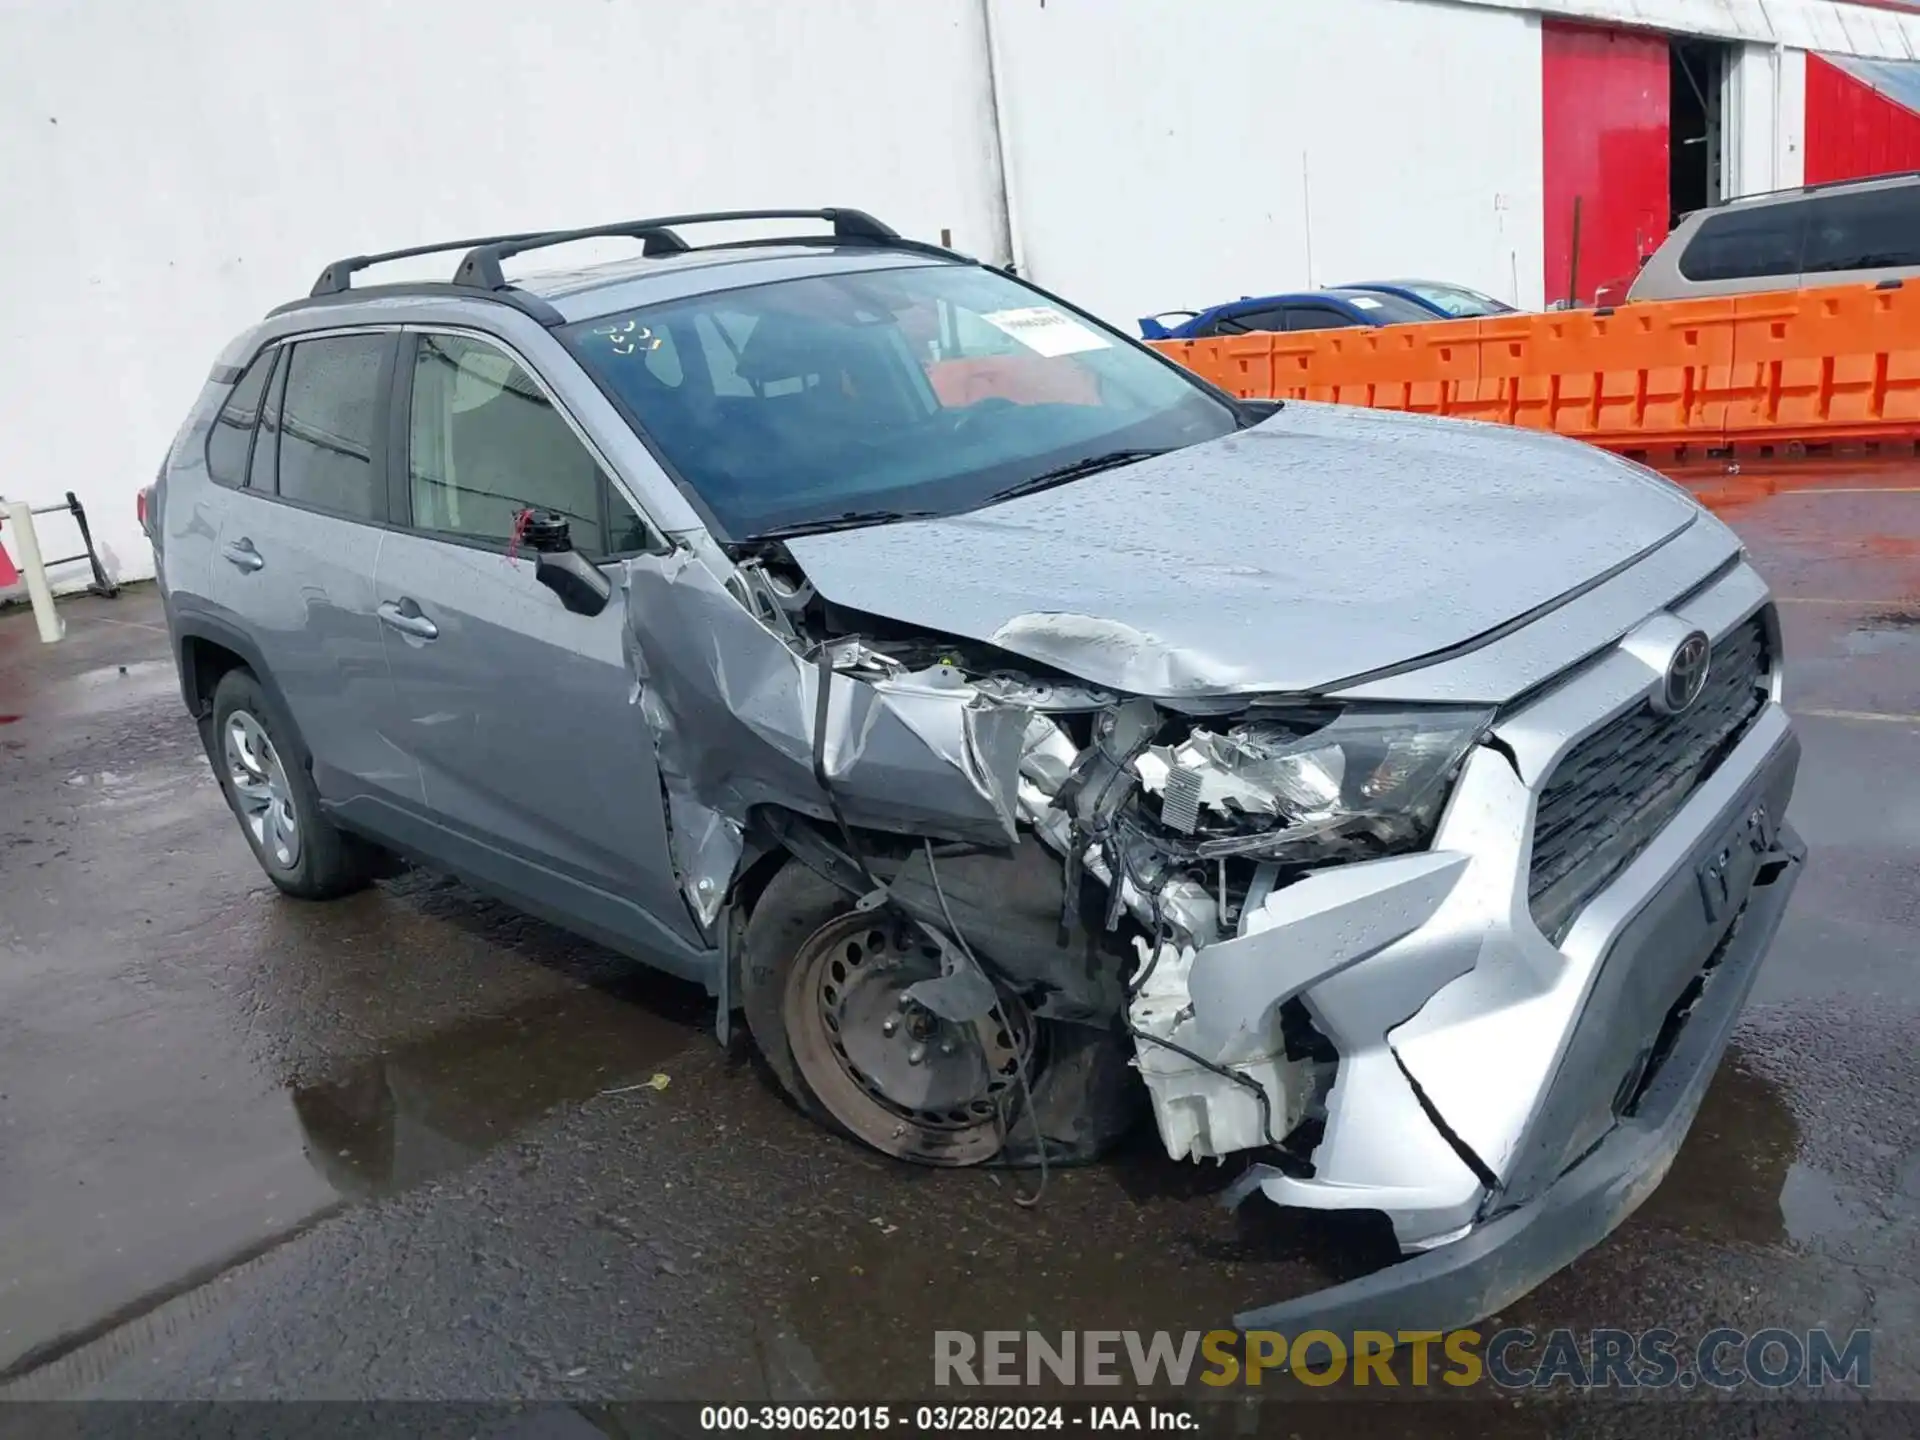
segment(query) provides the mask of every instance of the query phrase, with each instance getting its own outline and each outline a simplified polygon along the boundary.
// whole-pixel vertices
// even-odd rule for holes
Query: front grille
[[[1632,861],[1730,751],[1766,703],[1767,645],[1763,615],[1757,614],[1714,645],[1707,687],[1692,707],[1678,716],[1661,715],[1644,703],[1579,741],[1561,760],[1542,793],[1537,807],[1529,890],[1531,914],[1541,931],[1557,945],[1582,907]]]

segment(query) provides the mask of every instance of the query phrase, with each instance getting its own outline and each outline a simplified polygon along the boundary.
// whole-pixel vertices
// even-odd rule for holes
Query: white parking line
[[[1811,486],[1806,488],[1782,489],[1773,493],[1778,496],[1847,495],[1876,494],[1890,495],[1897,494],[1920,494],[1920,487],[1825,487]]]
[[[1920,726],[1920,714],[1889,713],[1840,709],[1809,708],[1789,707],[1794,715],[1799,716]]]
[[[1855,599],[1843,597],[1816,597],[1775,595],[1775,602],[1782,604],[1797,604],[1851,606],[1866,608],[1892,608],[1920,603],[1920,597],[1907,597],[1900,599]]]

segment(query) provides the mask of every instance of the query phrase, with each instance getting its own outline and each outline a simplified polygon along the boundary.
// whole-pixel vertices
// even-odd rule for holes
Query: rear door
[[[664,933],[684,941],[699,935],[676,886],[668,854],[661,786],[649,733],[635,705],[624,655],[624,592],[616,585],[610,604],[596,617],[573,613],[535,579],[535,564],[513,544],[516,516],[527,507],[565,513],[577,551],[600,562],[642,549],[648,536],[636,512],[528,365],[490,336],[423,329],[406,337],[395,389],[394,529],[380,552],[376,607],[395,686],[394,734],[421,770],[431,847],[446,863],[531,909],[618,946],[656,948]]]
[[[315,788],[330,805],[419,803],[419,772],[410,759],[381,736],[376,717],[390,710],[392,693],[382,637],[374,612],[374,577],[387,514],[385,425],[397,330],[360,330],[297,338],[271,350],[255,427],[243,448],[238,425],[216,430],[210,449],[236,484],[223,514],[209,590],[217,608],[254,642],[311,755]]]

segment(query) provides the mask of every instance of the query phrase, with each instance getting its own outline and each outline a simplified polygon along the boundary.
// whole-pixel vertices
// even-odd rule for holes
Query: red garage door
[[[1661,35],[1547,21],[1543,23],[1545,266],[1547,299],[1592,300],[1597,285],[1630,277],[1669,229],[1669,41]],[[1577,258],[1575,252],[1575,204],[1579,209]]]

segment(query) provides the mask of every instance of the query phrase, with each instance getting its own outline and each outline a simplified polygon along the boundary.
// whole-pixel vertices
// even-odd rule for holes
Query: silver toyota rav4
[[[216,775],[269,877],[294,897],[341,895],[399,855],[453,872],[533,912],[708,987],[723,1040],[737,1012],[792,1100],[820,1122],[902,1159],[946,1166],[1088,1158],[1148,1108],[1171,1157],[1241,1162],[1229,1199],[1384,1213],[1406,1257],[1362,1280],[1238,1316],[1242,1325],[1442,1328],[1488,1315],[1600,1240],[1656,1186],[1690,1125],[1805,855],[1783,820],[1799,752],[1782,705],[1778,619],[1734,535],[1669,482],[1597,449],[1507,429],[1305,404],[1236,401],[1044,290],[846,210],[674,217],[346,259],[227,348],[170,452],[148,508],[173,645]],[[503,261],[593,235],[639,242],[624,263],[507,279]],[[828,234],[695,246],[680,231],[739,218],[825,221]],[[354,286],[370,264],[438,250],[465,251],[450,282]]]

